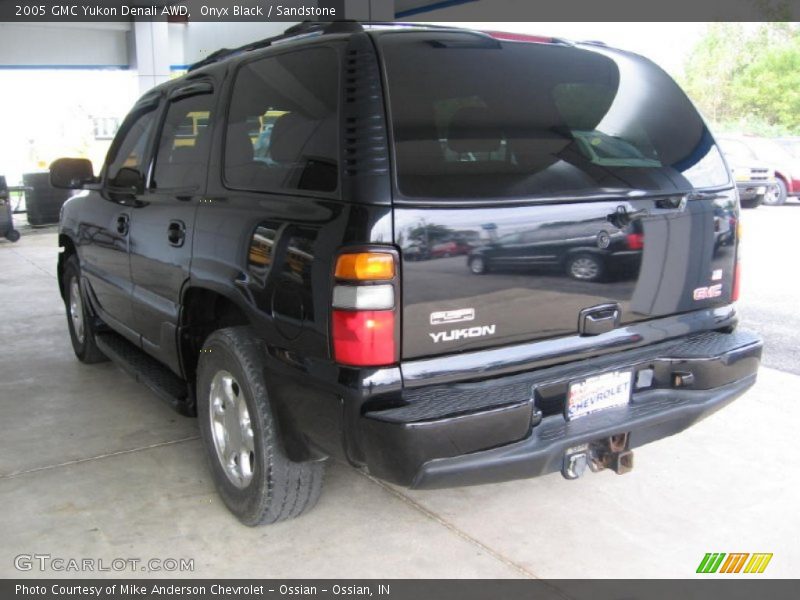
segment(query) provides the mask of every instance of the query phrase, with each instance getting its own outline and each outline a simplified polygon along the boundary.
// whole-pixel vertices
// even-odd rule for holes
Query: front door
[[[182,288],[189,277],[195,213],[205,188],[211,128],[211,116],[214,98],[210,82],[197,82],[175,90],[170,96],[157,144],[152,176],[142,202],[131,210],[130,252],[133,286],[133,310],[143,349],[171,367],[176,373],[180,373],[177,334]]]
[[[77,224],[77,242],[83,275],[87,282],[93,305],[108,324],[133,341],[138,342],[131,304],[132,287],[129,258],[130,214],[137,202],[139,187],[142,181],[157,114],[158,100],[144,98],[126,120],[112,146],[105,169],[102,189],[89,191],[84,201],[88,206],[81,212],[82,221]]]

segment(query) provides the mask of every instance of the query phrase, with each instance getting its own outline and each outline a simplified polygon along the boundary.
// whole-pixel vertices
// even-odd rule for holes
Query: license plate
[[[565,414],[568,421],[602,410],[628,404],[630,400],[632,371],[615,371],[575,381],[570,383],[567,398],[567,404]]]
[[[766,188],[765,186],[761,186],[759,187],[758,187],[756,192],[757,194],[758,195],[762,195],[766,193]]]

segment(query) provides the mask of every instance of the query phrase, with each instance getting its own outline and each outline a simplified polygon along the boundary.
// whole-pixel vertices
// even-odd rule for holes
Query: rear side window
[[[730,182],[722,158],[699,114],[679,88],[664,72],[640,57],[599,47],[583,48],[552,44],[501,42],[473,34],[421,33],[384,34],[381,39],[394,136],[397,179],[400,193],[412,197],[469,198],[501,198],[635,189],[671,192],[726,185]]]
[[[200,187],[205,177],[210,140],[213,94],[206,93],[175,100],[170,103],[162,129],[157,151],[152,186],[156,189],[163,189],[193,187]]]
[[[317,192],[335,192],[338,185],[338,99],[339,60],[335,50],[328,48],[312,48],[261,59],[246,64],[239,69],[234,83],[225,142],[224,165],[225,182],[231,188],[267,192],[296,191]]]
[[[120,175],[120,171],[124,169],[136,172],[141,175],[145,172],[145,167],[144,163],[148,149],[148,145],[155,122],[156,112],[156,105],[137,112],[128,117],[112,147],[108,160],[108,164],[106,176],[110,185],[115,185]]]

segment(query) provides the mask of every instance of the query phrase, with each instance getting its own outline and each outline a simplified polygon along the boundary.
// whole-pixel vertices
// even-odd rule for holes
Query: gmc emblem
[[[709,299],[718,297],[722,295],[722,284],[716,284],[711,286],[705,287],[701,287],[694,289],[693,294],[693,298],[695,301]]]

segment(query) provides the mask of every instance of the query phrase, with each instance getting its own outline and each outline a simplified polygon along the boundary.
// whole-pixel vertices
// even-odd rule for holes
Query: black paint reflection
[[[733,191],[698,198],[682,195],[525,205],[446,208],[398,208],[395,212],[396,239],[403,255],[403,307],[404,347],[408,355],[424,356],[461,349],[465,350],[577,333],[580,310],[611,302],[620,304],[622,325],[727,303],[733,283],[738,209]],[[447,328],[431,323],[432,313],[473,309],[472,327],[495,325],[493,335],[444,343],[429,335]],[[710,296],[697,292],[713,288],[718,294]]]

